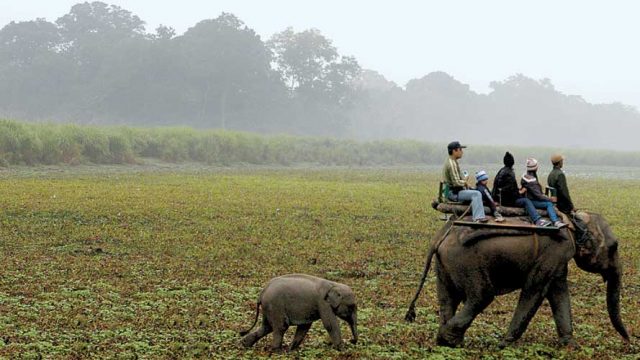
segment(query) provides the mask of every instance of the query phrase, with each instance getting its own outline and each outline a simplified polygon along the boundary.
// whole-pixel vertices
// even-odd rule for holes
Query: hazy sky
[[[640,107],[640,51],[638,47],[640,1],[574,1],[515,1],[511,0],[433,1],[324,0],[320,1],[286,0],[184,0],[178,1],[114,0],[104,2],[117,5],[134,13],[147,23],[147,31],[153,32],[159,23],[171,26],[180,34],[201,20],[215,18],[222,12],[230,12],[236,15],[265,39],[289,26],[298,31],[314,27],[332,40],[342,54],[355,56],[363,67],[375,70],[402,86],[410,79],[421,77],[433,71],[445,71],[478,92],[487,93],[489,81],[502,80],[518,72],[537,79],[548,77],[564,93],[582,95],[589,102],[621,102]],[[71,6],[82,1],[62,0],[1,0],[0,27],[14,21],[32,20],[40,16],[52,21],[69,12]]]

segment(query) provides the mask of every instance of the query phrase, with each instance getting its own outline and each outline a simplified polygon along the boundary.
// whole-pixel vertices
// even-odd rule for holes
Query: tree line
[[[548,79],[535,80],[520,74],[490,84],[491,93],[477,94],[448,74],[436,71],[401,87],[372,70],[362,69],[356,58],[341,54],[328,38],[315,29],[298,31],[288,28],[265,40],[233,14],[225,13],[213,19],[202,20],[182,34],[163,24],[152,32],[147,32],[144,21],[126,9],[100,2],[74,4],[69,12],[52,22],[40,18],[30,21],[9,23],[0,30],[0,116],[16,119],[73,122],[83,124],[125,124],[137,126],[184,126],[240,131],[374,140],[401,138],[444,142],[455,139],[478,144],[515,144],[523,146],[555,146],[567,148],[613,148],[640,151],[633,134],[640,129],[640,116],[635,108],[621,104],[590,104],[579,96],[562,94]]]

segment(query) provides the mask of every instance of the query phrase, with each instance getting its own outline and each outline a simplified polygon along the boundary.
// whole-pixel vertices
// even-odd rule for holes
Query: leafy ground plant
[[[51,168],[0,173],[0,253],[0,356],[11,358],[212,358],[231,359],[282,358],[393,359],[422,358],[447,359],[546,359],[637,358],[640,286],[640,207],[639,181],[617,181],[613,189],[607,180],[569,178],[577,205],[604,214],[621,240],[620,251],[625,267],[621,315],[632,333],[632,345],[625,345],[608,322],[602,280],[571,267],[569,275],[576,337],[582,348],[570,350],[558,347],[549,305],[545,303],[516,347],[499,350],[497,345],[506,328],[517,299],[517,293],[499,297],[469,328],[465,349],[435,347],[434,336],[438,324],[434,282],[431,275],[419,303],[417,323],[406,324],[402,317],[418,283],[428,240],[441,223],[431,205],[439,174],[399,169],[268,169],[170,168],[130,171],[131,167],[103,170],[99,167],[77,172]],[[238,331],[251,325],[257,293],[272,276],[295,272],[309,273],[349,284],[358,296],[361,341],[342,352],[331,350],[326,333],[319,323],[314,325],[301,349],[294,354],[270,355],[268,337],[249,350],[240,349]],[[343,323],[343,336],[348,338],[349,331]],[[292,341],[291,329],[284,343]]]

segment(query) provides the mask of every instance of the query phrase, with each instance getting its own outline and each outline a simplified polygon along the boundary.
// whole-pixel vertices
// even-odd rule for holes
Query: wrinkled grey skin
[[[262,291],[256,306],[256,317],[251,329],[239,333],[243,336],[242,345],[248,348],[254,345],[257,341],[273,331],[272,350],[277,351],[281,350],[283,336],[289,326],[296,325],[297,329],[289,350],[298,348],[314,321],[320,319],[331,338],[332,346],[339,351],[344,348],[338,318],[342,319],[349,324],[353,335],[352,344],[357,343],[358,336],[357,327],[357,309],[355,297],[351,289],[346,285],[313,276],[301,274],[289,274],[272,279]],[[260,305],[263,310],[262,326],[249,334],[257,322]]]
[[[620,317],[620,294],[622,267],[617,250],[618,241],[603,216],[592,213],[582,213],[577,216],[584,221],[588,230],[585,245],[576,247],[572,240],[578,233],[570,229],[561,230],[565,239],[538,234],[538,251],[534,249],[533,235],[497,236],[481,240],[470,246],[462,246],[459,241],[461,227],[453,227],[438,248],[436,240],[446,235],[450,222],[437,233],[431,245],[423,279],[428,271],[432,255],[436,255],[437,289],[440,318],[440,324],[436,344],[453,347],[462,345],[466,331],[476,316],[494,300],[495,296],[522,289],[518,303],[506,335],[500,343],[501,347],[507,346],[520,338],[545,297],[550,303],[561,345],[574,345],[570,299],[567,282],[567,264],[573,257],[579,267],[588,272],[601,274],[607,285],[607,306],[611,322],[619,334],[628,342],[629,335]],[[415,298],[404,319],[411,322],[415,319]],[[461,302],[465,305],[457,312],[458,307]]]

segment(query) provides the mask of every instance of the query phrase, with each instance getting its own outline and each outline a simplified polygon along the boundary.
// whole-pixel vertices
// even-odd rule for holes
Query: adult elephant
[[[436,255],[437,290],[440,313],[440,324],[436,344],[454,347],[463,344],[464,334],[476,316],[492,302],[495,296],[522,289],[517,306],[506,335],[499,345],[503,347],[519,339],[544,299],[549,300],[561,344],[574,344],[570,298],[567,282],[568,263],[573,257],[579,267],[588,272],[600,274],[607,285],[607,307],[610,319],[617,332],[628,342],[629,335],[620,317],[620,297],[622,266],[618,253],[618,241],[603,216],[593,213],[579,213],[571,226],[555,233],[533,234],[517,230],[487,230],[456,226],[450,221],[436,234],[430,245],[421,283],[405,317],[411,323],[415,318],[415,304],[424,283],[433,255]],[[461,302],[465,304],[460,311],[455,312]]]

